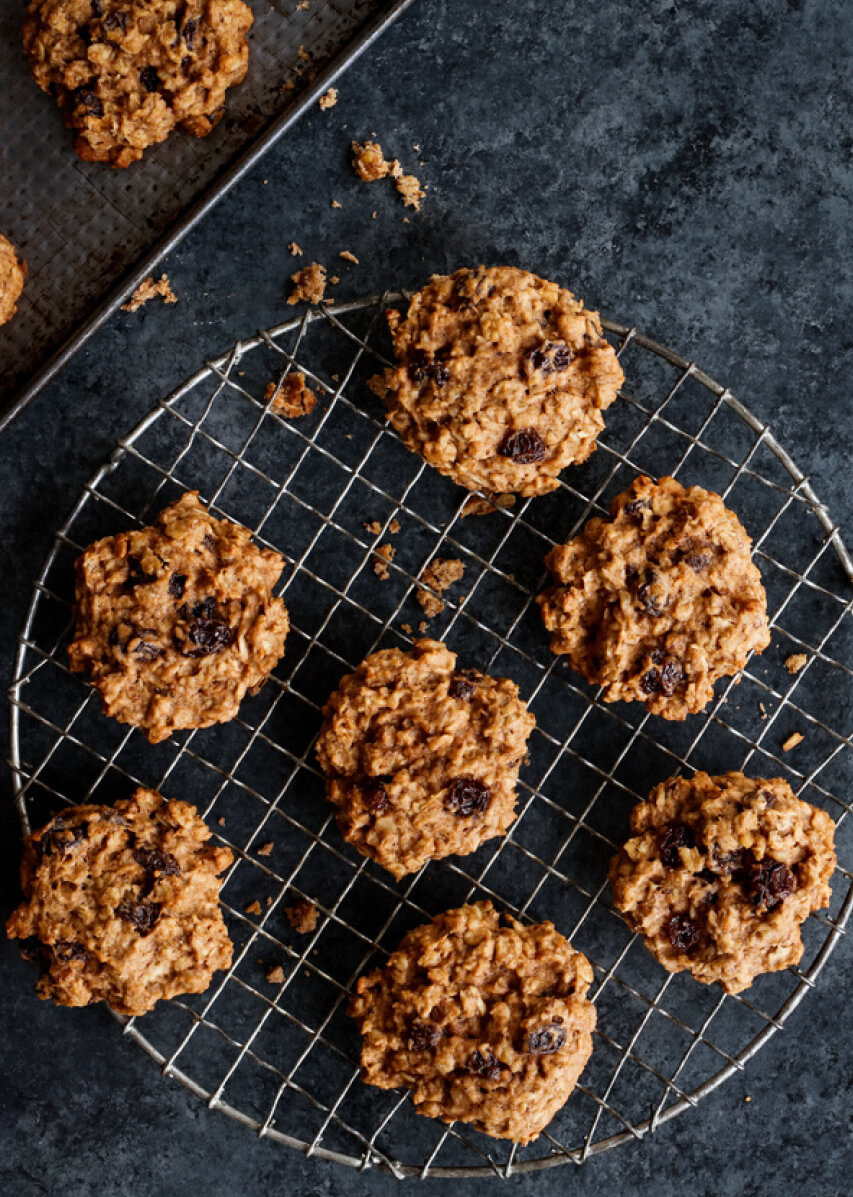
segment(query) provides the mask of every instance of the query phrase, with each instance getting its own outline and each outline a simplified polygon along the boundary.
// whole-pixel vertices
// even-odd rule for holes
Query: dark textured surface
[[[609,1],[590,11],[542,0],[526,4],[423,0],[341,84],[339,105],[292,133],[165,265],[180,303],[117,316],[3,439],[0,505],[5,553],[0,664],[5,677],[35,572],[81,484],[124,430],[203,358],[240,335],[284,318],[284,280],[294,267],[285,245],[296,238],[310,258],[329,263],[344,248],[361,258],[359,267],[341,261],[341,297],[418,283],[430,272],[477,261],[517,263],[571,284],[589,302],[663,340],[730,385],[789,447],[844,530],[853,540],[849,471],[853,432],[850,252],[851,98],[847,57],[853,14],[841,1],[631,5]],[[396,1182],[299,1157],[210,1112],[119,1037],[107,1013],[56,1011],[34,1000],[31,968],[4,946],[1,1191],[16,1195],[234,1193],[349,1194],[392,1191]],[[794,1191],[846,1194],[853,1151],[853,1073],[848,1025],[853,956],[843,943],[789,1025],[739,1076],[643,1144],[624,1146],[586,1165],[510,1182],[516,1191],[632,1192],[742,1194]],[[422,213],[408,213],[386,184],[360,185],[347,166],[348,139],[374,133],[430,186]],[[3,807],[2,914],[16,901],[17,828],[5,779]],[[483,1191],[487,1181],[462,1184],[462,1192]]]

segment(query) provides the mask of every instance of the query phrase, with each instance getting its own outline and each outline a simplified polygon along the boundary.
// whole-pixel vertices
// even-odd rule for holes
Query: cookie
[[[794,966],[804,953],[800,927],[810,913],[828,905],[831,893],[828,883],[835,867],[833,819],[823,811],[797,798],[783,779],[748,778],[738,771],[712,777],[700,771],[691,778],[673,777],[657,786],[631,813],[631,837],[611,862],[609,875],[615,904],[661,965],[670,972],[687,970],[702,983],[718,982],[730,994],[749,987],[757,975]]]
[[[141,158],[146,147],[164,140],[177,125],[199,138],[207,135],[223,115],[226,88],[241,82],[248,66],[247,34],[254,17],[244,0],[31,0],[23,24],[23,46],[37,85],[55,96],[66,125],[75,130],[74,149],[82,159],[126,167]]]
[[[13,244],[0,233],[0,327],[14,316],[17,309],[17,302],[22,292],[27,272],[26,264],[18,259]]]
[[[24,900],[6,923],[7,936],[28,941],[21,950],[41,965],[36,994],[64,1006],[83,1006],[103,1000],[118,1013],[137,1016],[153,1008],[159,999],[207,990],[214,972],[231,966],[232,948],[219,905],[219,876],[233,861],[230,849],[209,845],[210,832],[191,804],[164,800],[158,793],[140,788],[127,800],[118,801],[114,807],[89,805],[69,807],[26,841],[21,869]]]
[[[202,728],[233,719],[246,692],[257,692],[282,655],[289,621],[283,601],[271,595],[285,563],[273,550],[256,548],[247,529],[209,514],[194,492],[188,492],[158,515],[154,525],[106,538],[89,546],[76,563],[75,635],[68,651],[71,670],[89,671],[106,713],[121,722],[145,729],[152,744],[165,739],[176,729]]]
[[[480,267],[434,278],[412,298],[405,319],[395,309],[387,312],[397,364],[370,384],[386,401],[390,421],[408,447],[423,456],[428,463],[467,489],[534,496],[556,489],[561,469],[589,458],[604,424],[601,412],[613,402],[624,377],[615,352],[604,338],[598,314],[587,310],[569,291],[525,271],[510,267]]]
[[[326,791],[343,837],[364,855],[371,857],[398,879],[417,870],[429,860],[470,853],[491,837],[504,834],[515,819],[515,784],[534,722],[512,681],[456,667],[456,656],[440,642],[421,638],[410,651],[383,650],[368,656],[355,672],[344,677],[324,707],[324,721],[316,747],[318,761],[326,775]]]
[[[349,1011],[362,1033],[361,1076],[369,1084],[385,1089],[404,1086],[412,1091],[415,1111],[447,1122],[462,1121],[491,1136],[527,1143],[536,1138],[568,1099],[592,1051],[591,1035],[596,1023],[595,1007],[585,996],[594,974],[590,963],[548,922],[527,926],[495,911],[490,902],[483,901],[444,913],[407,934],[385,967],[360,978]]]
[[[555,582],[537,597],[553,653],[567,655],[569,664],[591,682],[603,686],[602,701],[641,701],[651,713],[676,721],[703,709],[712,698],[715,681],[743,669],[750,652],[760,653],[770,642],[765,595],[758,570],[752,562],[750,537],[718,495],[695,486],[686,488],[668,476],[656,482],[641,476],[612,502],[610,519],[593,518],[578,537],[550,551],[545,560]]]

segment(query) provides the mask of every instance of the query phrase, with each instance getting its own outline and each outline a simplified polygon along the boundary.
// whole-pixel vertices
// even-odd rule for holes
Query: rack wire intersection
[[[125,1034],[196,1095],[262,1136],[353,1167],[380,1166],[397,1176],[507,1176],[573,1162],[651,1133],[745,1066],[810,990],[845,928],[853,901],[849,856],[853,565],[836,527],[794,461],[746,407],[693,364],[630,328],[607,321],[629,381],[591,461],[569,471],[555,493],[481,516],[465,515],[466,495],[403,448],[364,384],[387,352],[380,315],[404,296],[385,296],[315,309],[239,344],[192,375],[128,434],[86,487],[59,532],[37,582],[20,641],[11,696],[12,767],[18,808],[26,831],[66,802],[115,800],[138,783],[193,802],[236,857],[221,893],[235,948],[233,967],[204,994],[163,1003],[143,1019],[121,1019]],[[408,1096],[371,1089],[358,1080],[358,1036],[344,1011],[359,974],[387,957],[407,930],[443,909],[484,896],[524,919],[550,918],[594,964],[598,1025],[594,1054],[575,1094],[538,1142],[522,1149],[415,1116]],[[670,725],[623,704],[609,706],[550,652],[533,600],[544,579],[543,555],[576,531],[638,473],[665,473],[718,490],[746,524],[767,589],[774,643],[718,692],[707,713]],[[437,555],[459,558],[466,572],[428,631],[459,653],[461,663],[514,677],[538,720],[519,787],[519,816],[509,835],[467,857],[434,863],[399,885],[340,840],[312,752],[323,703],[341,675],[376,648],[408,643],[424,615],[413,599],[421,571]],[[286,654],[272,679],[230,725],[177,735],[159,746],[101,716],[94,692],[66,668],[75,557],[92,539],[147,522],[182,491],[195,488],[217,514],[242,522],[286,558],[281,590],[292,618]],[[607,860],[627,832],[629,810],[654,783],[682,769],[784,776],[799,793],[835,818],[840,861],[830,911],[808,919],[801,967],[762,978],[736,998],[662,971],[613,909],[606,888]],[[273,413],[266,389],[294,369],[322,396],[313,414],[290,423]],[[299,898],[315,902],[320,915],[315,931],[298,935],[284,913]],[[374,570],[378,546],[396,547],[384,582]],[[806,667],[792,676],[783,663],[794,652],[808,655]],[[794,730],[806,739],[789,753],[781,747]]]

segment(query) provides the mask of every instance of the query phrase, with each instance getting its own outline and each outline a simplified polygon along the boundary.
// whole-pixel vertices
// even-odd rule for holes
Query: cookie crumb
[[[218,825],[224,827],[226,824],[226,820],[224,816],[220,816],[217,820]]]
[[[399,533],[401,526],[398,520],[395,518],[390,521],[389,530],[391,534],[395,534]]]
[[[287,418],[296,418],[310,413],[317,404],[317,396],[306,384],[303,373],[293,372],[285,376],[278,388],[274,382],[268,383],[265,390],[265,400],[272,400],[271,410]]]
[[[758,705],[761,713],[761,719],[766,720],[768,716],[766,709],[763,703],[759,701]]]
[[[286,302],[291,305],[301,302],[317,304],[323,301],[326,285],[326,269],[314,261],[310,265],[294,273],[290,278],[293,289]]]
[[[354,264],[359,264],[359,258],[349,250],[339,251],[339,257],[348,261]]]
[[[285,913],[293,929],[300,934],[307,934],[313,931],[316,927],[318,916],[317,908],[310,902],[306,900],[301,900],[285,908]]]
[[[516,501],[516,496],[511,493],[500,494],[489,492],[486,497],[470,496],[464,504],[460,514],[464,517],[475,515],[483,515],[492,513],[497,509],[507,509],[513,507]]]
[[[283,969],[281,965],[277,965],[271,968],[270,968],[266,975],[266,980],[273,984],[280,984],[284,982],[285,976]]]
[[[331,207],[334,209],[342,209],[342,204],[336,200],[333,199],[331,202]]]
[[[338,101],[338,92],[336,88],[332,87],[318,99],[318,104],[322,110],[326,110],[330,109],[336,105]]]
[[[417,600],[428,619],[436,618],[445,608],[445,603],[439,598],[429,591],[419,588],[416,595]],[[427,624],[423,623],[419,625],[419,630],[425,630]]]
[[[165,272],[156,283],[152,276],[148,276],[133,292],[129,300],[120,307],[122,311],[134,312],[150,300],[156,297],[162,297],[165,303],[172,304],[177,302],[177,298],[172,290],[168,277]]]
[[[751,1096],[747,1095],[743,1098],[746,1103],[750,1103],[751,1101]]]
[[[259,900],[255,900],[244,908],[247,914],[260,915],[262,910]]]
[[[374,520],[363,523],[363,526],[367,532],[373,535],[378,535],[382,530],[382,526],[379,520]]]
[[[269,856],[272,852],[274,847],[274,843],[270,841],[271,842],[267,842],[257,849],[257,854],[261,856]]]
[[[401,629],[406,635],[413,636],[413,629],[410,624],[406,623],[401,623]]]
[[[804,741],[804,735],[798,732],[794,732],[782,743],[782,750],[786,752],[790,751]]]
[[[309,7],[309,0],[298,0],[296,7],[297,10],[308,11]]]
[[[380,144],[374,141],[366,141],[362,143],[353,140],[351,147],[353,158],[353,167],[358,177],[364,181],[374,181],[392,174],[395,168],[399,169],[399,164],[394,160],[386,160]]]
[[[375,574],[383,581],[388,579],[390,571],[387,564],[393,560],[396,549],[389,543],[377,547],[374,554],[373,567]]]
[[[416,177],[410,174],[405,174],[396,179],[396,189],[401,196],[405,205],[419,211],[421,206],[421,202],[425,195],[425,191]]]
[[[789,656],[784,662],[785,667],[790,674],[794,675],[804,668],[808,661],[807,653],[797,653]]]
[[[291,241],[287,247],[292,256],[303,256],[303,251],[299,244],[295,241]]]
[[[304,45],[300,45],[298,49],[297,54],[298,59],[304,63],[310,61],[311,56],[309,52],[305,49]]]
[[[420,581],[433,590],[442,593],[463,576],[465,568],[463,562],[457,559],[445,559],[436,557],[422,572]],[[442,612],[445,606],[444,602],[429,590],[420,587],[417,592],[417,600],[428,618],[433,618]]]

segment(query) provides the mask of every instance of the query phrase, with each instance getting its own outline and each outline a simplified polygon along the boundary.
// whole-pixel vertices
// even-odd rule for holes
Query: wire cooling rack
[[[809,991],[843,932],[853,900],[848,854],[851,726],[851,559],[808,480],[760,421],[694,365],[629,328],[605,321],[623,361],[627,390],[607,414],[607,430],[590,462],[566,472],[557,492],[485,515],[465,514],[466,495],[403,448],[364,383],[388,350],[381,312],[400,295],[317,309],[241,343],[193,375],[128,434],[78,498],[39,576],[21,638],[12,693],[12,761],[17,801],[25,829],[67,802],[110,802],[140,784],[196,803],[218,838],[236,853],[221,894],[235,949],[233,966],[205,994],[162,1003],[145,1018],[119,1021],[168,1075],[261,1136],[355,1167],[381,1166],[398,1176],[510,1175],[585,1158],[654,1131],[745,1066]],[[576,1092],[537,1142],[523,1149],[415,1115],[407,1094],[378,1091],[359,1081],[357,1033],[344,1011],[357,976],[387,958],[405,932],[445,908],[485,896],[524,919],[550,918],[593,963],[598,1021],[594,1053]],[[639,472],[671,475],[718,490],[747,525],[768,594],[774,641],[735,681],[720,684],[707,712],[678,725],[649,717],[637,704],[608,705],[549,651],[533,598],[544,581],[543,554],[579,529]],[[341,675],[378,647],[408,644],[424,618],[414,596],[421,571],[436,555],[460,559],[466,570],[428,630],[460,654],[460,663],[515,678],[538,720],[519,785],[519,816],[509,835],[466,857],[435,863],[400,884],[344,844],[331,817],[312,750],[322,705]],[[225,726],[177,735],[157,746],[100,714],[95,694],[66,665],[74,557],[94,538],[146,522],[187,488],[197,488],[216,513],[243,523],[287,559],[281,587],[292,618],[285,656],[271,681]],[[614,911],[606,887],[607,860],[627,834],[629,809],[657,782],[681,769],[785,777],[799,794],[835,817],[840,861],[830,910],[807,920],[802,967],[762,977],[745,994],[731,996],[660,969]],[[289,422],[272,413],[266,390],[294,368],[303,372],[322,399],[311,415]],[[315,903],[320,917],[312,933],[298,934],[285,913],[299,899]],[[385,581],[373,570],[379,545],[396,548]],[[792,675],[784,664],[792,654],[806,654],[806,666]],[[795,731],[805,738],[795,748],[783,748]]]

